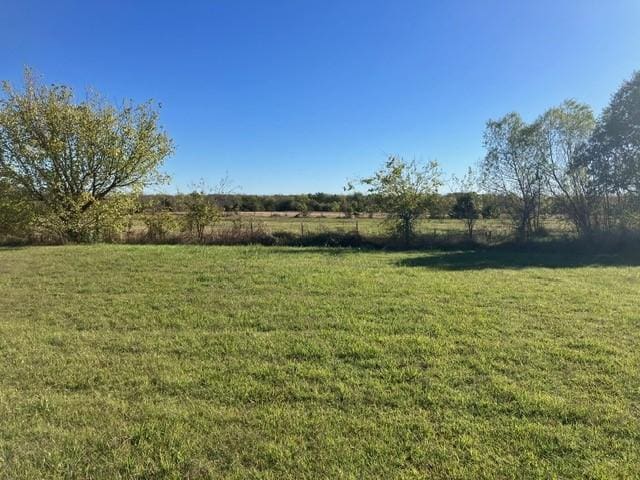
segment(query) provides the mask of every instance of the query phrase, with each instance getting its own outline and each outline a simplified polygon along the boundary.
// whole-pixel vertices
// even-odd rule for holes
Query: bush
[[[200,243],[204,242],[206,229],[216,224],[221,219],[221,211],[203,191],[194,191],[185,198],[185,213],[183,217],[183,230],[190,233]]]
[[[146,240],[154,242],[166,240],[169,234],[177,229],[177,222],[173,213],[168,210],[161,209],[145,213],[144,220],[147,229],[146,234]]]
[[[93,229],[91,237],[91,241],[102,241],[111,242],[116,241],[120,238],[123,231],[130,230],[132,217],[138,204],[134,195],[118,195],[97,203],[90,212],[93,217],[92,222]]]

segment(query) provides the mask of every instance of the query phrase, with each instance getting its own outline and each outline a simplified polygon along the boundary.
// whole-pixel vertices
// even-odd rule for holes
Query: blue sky
[[[3,2],[0,18],[0,78],[19,82],[24,64],[34,67],[48,82],[69,84],[81,91],[91,86],[115,101],[154,99],[162,103],[161,121],[176,143],[176,151],[164,167],[174,180],[168,190],[185,188],[202,178],[213,185],[226,174],[243,193],[340,192],[348,179],[373,172],[390,152],[421,160],[437,159],[448,174],[459,174],[483,156],[482,133],[486,120],[517,109],[527,120],[569,97],[589,103],[599,112],[619,84],[640,66],[640,2],[636,0],[449,1],[405,0],[322,0],[96,1],[20,1]]]

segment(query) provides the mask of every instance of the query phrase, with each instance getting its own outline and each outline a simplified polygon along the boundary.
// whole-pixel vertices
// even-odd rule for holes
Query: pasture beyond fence
[[[208,227],[200,243],[223,244],[257,243],[286,245],[313,244],[334,244],[346,246],[357,246],[361,244],[375,244],[381,246],[393,244],[392,234],[382,216],[362,217],[327,216],[313,213],[305,216],[297,216],[293,213],[268,215],[262,212],[231,214],[224,215],[215,225]],[[416,245],[439,244],[455,244],[470,241],[466,225],[463,220],[451,219],[424,219],[418,222],[415,235]],[[142,219],[138,218],[132,222],[129,229],[113,240],[128,243],[189,243],[191,239],[175,227],[161,235],[151,236]],[[472,238],[473,242],[490,245],[512,240],[516,233],[507,219],[482,219],[477,221]],[[548,217],[544,222],[547,235],[556,238],[565,238],[573,235],[569,224],[556,217]],[[175,224],[179,224],[180,213],[175,213],[176,220]]]
[[[145,215],[134,215],[123,229],[106,234],[102,230],[95,241],[111,243],[164,243],[240,244],[346,246],[401,246],[402,242],[394,236],[382,215],[349,217],[312,212],[304,216],[297,215],[296,212],[271,214],[264,212],[244,212],[224,215],[214,224],[205,228],[199,239],[183,229],[182,213],[172,213],[164,217],[159,214],[152,224]],[[515,231],[508,219],[478,219],[470,239],[465,221],[456,219],[435,219],[427,218],[419,221],[416,226],[415,235],[410,246],[418,247],[457,245],[464,243],[496,245],[515,239]],[[575,233],[568,223],[557,217],[547,217],[543,222],[545,236],[555,239],[575,238]],[[37,233],[26,239],[1,239],[0,243],[56,244],[65,242],[43,233]]]

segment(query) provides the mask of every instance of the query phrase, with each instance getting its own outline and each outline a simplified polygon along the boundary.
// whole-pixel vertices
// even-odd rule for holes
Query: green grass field
[[[354,218],[336,217],[338,218],[306,217],[299,218],[291,217],[252,216],[248,214],[241,217],[243,227],[248,228],[252,223],[254,228],[260,228],[269,232],[288,232],[297,234],[302,233],[310,234],[324,232],[358,232],[365,236],[390,235],[389,226],[385,223],[383,218],[370,218],[366,217]],[[467,227],[463,220],[451,219],[421,219],[416,226],[416,233],[441,236],[450,235],[465,235]],[[513,231],[512,226],[508,220],[488,219],[479,219],[476,225],[476,233],[479,235],[490,230],[494,236],[502,237],[511,235]],[[232,219],[226,217],[213,229],[228,228],[234,223]],[[558,232],[558,222],[553,222],[553,231]]]
[[[146,246],[98,245],[0,249],[0,478],[437,478],[637,478],[640,464],[640,259],[612,255],[586,256],[500,251],[474,252],[401,252],[253,247]]]
[[[249,212],[243,212],[241,216],[227,213],[211,230],[228,229],[240,220],[241,227],[249,229],[251,225],[269,232],[309,233],[328,232],[350,232],[357,231],[364,235],[384,235],[389,233],[389,229],[381,217],[370,218],[366,216],[348,218],[334,215],[326,217],[316,211],[313,216],[301,217],[296,217],[292,214],[272,213],[253,214]],[[453,219],[421,219],[416,225],[416,233],[441,235],[457,233],[464,234],[467,228],[463,220]],[[498,235],[512,233],[513,227],[507,219],[479,219],[476,223],[477,231],[491,231]],[[546,222],[552,232],[564,232],[569,230],[569,226],[555,218]],[[143,216],[139,216],[133,220],[134,230],[145,230]],[[175,218],[179,224],[182,213],[176,213]]]
[[[269,233],[286,233],[304,235],[337,232],[357,232],[364,237],[387,237],[391,234],[390,225],[381,214],[371,218],[367,216],[347,218],[338,214],[314,212],[305,217],[296,217],[294,212],[283,213],[279,212],[242,212],[241,215],[226,213],[214,226],[206,228],[206,233],[212,235],[236,228],[246,231],[261,231]],[[418,220],[415,229],[416,234],[434,239],[447,240],[458,238],[467,238],[467,226],[464,220],[427,218]],[[497,243],[514,238],[514,226],[506,217],[499,219],[477,219],[474,228],[474,240],[487,243]],[[575,237],[575,230],[567,221],[557,216],[548,216],[542,223],[549,237],[560,238]],[[135,233],[144,233],[147,229],[142,215],[138,215],[133,218],[131,231]],[[183,214],[177,212],[173,217],[175,224],[170,231],[175,234],[179,232]]]

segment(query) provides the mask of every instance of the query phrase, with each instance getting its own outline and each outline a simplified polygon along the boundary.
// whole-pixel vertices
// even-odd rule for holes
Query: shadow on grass
[[[274,246],[270,251],[271,254],[282,255],[316,254],[331,256],[342,256],[351,255],[361,251],[380,250],[367,247],[330,247],[308,246]]]
[[[28,248],[28,246],[22,245],[4,244],[0,244],[0,251],[6,251],[23,250],[27,248]]]
[[[427,268],[437,270],[462,271],[493,269],[559,268],[603,267],[608,266],[640,266],[640,255],[636,252],[601,253],[593,252],[541,251],[521,249],[494,248],[490,249],[451,252],[434,252],[428,255],[403,259],[396,263],[400,266]]]

